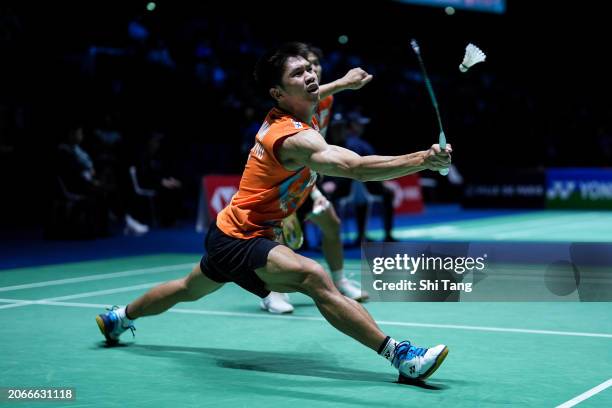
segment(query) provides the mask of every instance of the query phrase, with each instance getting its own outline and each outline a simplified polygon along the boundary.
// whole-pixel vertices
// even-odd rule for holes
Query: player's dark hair
[[[256,82],[261,89],[267,92],[269,89],[281,84],[286,61],[291,57],[303,56],[306,60],[310,49],[306,44],[299,42],[289,42],[283,44],[277,48],[266,52],[258,61],[255,66],[254,75]]]

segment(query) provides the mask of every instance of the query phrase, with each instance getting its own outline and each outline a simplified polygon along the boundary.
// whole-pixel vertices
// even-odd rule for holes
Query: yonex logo
[[[211,200],[211,204],[213,208],[217,213],[224,209],[231,201],[232,197],[237,191],[236,187],[232,186],[225,186],[223,187],[218,187],[214,192]]]
[[[385,185],[393,190],[394,194],[393,204],[394,208],[400,207],[403,201],[416,201],[421,199],[421,189],[417,186],[404,186],[400,185],[397,181],[386,181]]]
[[[591,179],[589,180],[577,180],[579,181],[565,180],[553,181],[547,191],[547,198],[550,200],[563,200],[563,201],[571,199],[574,195],[578,196],[583,200],[608,200],[612,199],[612,182],[607,180],[601,180]]]
[[[580,191],[582,199],[593,200],[608,200],[612,199],[612,182],[606,182],[602,181],[592,180],[593,181],[581,182],[579,186]]]
[[[551,187],[547,191],[547,195],[548,199],[556,199],[567,200],[572,194],[576,188],[576,184],[572,181],[554,181]]]

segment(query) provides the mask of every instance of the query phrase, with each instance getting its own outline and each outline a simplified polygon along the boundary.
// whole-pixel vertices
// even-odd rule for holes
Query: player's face
[[[312,64],[302,57],[290,57],[285,64],[285,69],[282,80],[282,86],[285,96],[295,98],[303,98],[311,101],[318,101],[319,97],[319,86],[317,76],[313,69]]]
[[[319,83],[321,83],[322,77],[322,67],[319,59],[314,53],[310,52],[308,55],[308,60],[311,64],[315,73],[316,73]]]

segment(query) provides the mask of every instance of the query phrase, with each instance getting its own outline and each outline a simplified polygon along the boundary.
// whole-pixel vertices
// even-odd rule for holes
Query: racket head
[[[303,232],[301,226],[301,224],[295,212],[294,213],[282,220],[282,236],[285,244],[290,248],[294,250],[300,249],[303,244],[304,240]]]

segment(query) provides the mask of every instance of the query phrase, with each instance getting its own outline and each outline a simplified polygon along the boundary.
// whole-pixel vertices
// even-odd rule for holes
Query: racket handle
[[[439,136],[439,145],[442,150],[446,150],[446,138],[443,130],[441,130]],[[449,168],[439,169],[439,173],[443,176],[447,176],[449,172]]]

